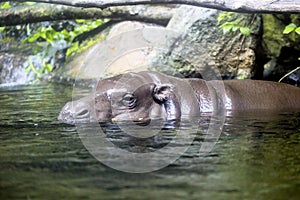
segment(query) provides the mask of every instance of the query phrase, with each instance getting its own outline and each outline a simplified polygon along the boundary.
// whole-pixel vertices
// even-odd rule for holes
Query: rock
[[[127,72],[134,71],[136,72],[141,71],[147,70],[147,64],[146,66],[148,52],[147,52],[142,49],[135,49],[137,50],[130,51],[115,59],[106,70],[107,73],[110,74],[114,75]],[[152,27],[152,26],[144,23],[138,22],[134,22],[126,21],[117,24],[113,26],[109,33],[107,37],[108,41],[109,40],[119,39],[118,38],[117,36],[123,33],[146,28]],[[131,42],[135,42],[133,37]]]
[[[85,52],[77,56],[70,62],[61,69],[59,71],[57,74],[59,76],[66,77],[74,79],[92,79],[99,78],[108,74],[110,75],[114,75],[131,71],[142,71],[147,69],[147,57],[150,53],[144,49],[136,48],[135,50],[134,48],[130,49],[129,45],[133,44],[133,48],[137,41],[135,40],[139,39],[134,37],[128,39],[126,36],[126,32],[133,32],[136,30],[140,30],[144,28],[153,27],[153,25],[138,22],[124,21],[126,22],[121,22],[113,26],[109,31],[104,41],[100,41],[91,48]],[[129,49],[130,51],[125,50]],[[123,38],[123,34],[125,33]]]
[[[263,38],[264,50],[265,48],[267,54],[271,56],[277,57],[280,55],[281,49],[287,43],[284,38],[284,36],[282,32],[284,29],[285,25],[273,15],[269,14],[265,14],[264,16],[263,14],[263,22],[264,20],[263,27]]]
[[[116,74],[132,71],[154,70],[174,75],[188,77],[199,77],[211,69],[218,69],[223,78],[249,78],[256,75],[257,59],[256,50],[259,48],[260,42],[261,15],[233,14],[233,20],[238,19],[247,22],[251,22],[251,29],[252,31],[250,36],[244,36],[240,33],[231,34],[223,34],[222,30],[217,24],[217,18],[221,11],[184,5],[179,7],[170,21],[166,29],[161,32],[148,30],[133,38],[120,37],[120,34],[132,32],[153,27],[152,25],[138,22],[122,22],[112,27],[106,38],[106,42],[100,42],[94,46],[91,50],[77,57],[62,69],[68,77],[88,79],[99,78],[99,73]],[[154,46],[147,48],[139,48],[139,43],[147,45]],[[90,53],[94,55],[89,57]]]
[[[255,76],[256,69],[257,65],[256,61],[257,59],[256,52],[260,44],[261,15],[237,14],[233,14],[233,19],[239,19],[240,21],[251,22],[251,32],[250,36],[245,36],[240,33],[228,34],[223,34],[222,29],[217,26],[217,18],[221,11],[184,5],[180,7],[167,26],[168,29],[180,32],[180,36],[177,40],[171,47],[168,54],[157,56],[158,60],[155,60],[157,64],[163,63],[167,66],[166,61],[172,65],[184,74],[182,71],[188,65],[187,70],[192,70],[186,74],[201,73],[205,73],[206,69],[217,67],[223,78],[249,78]],[[199,65],[196,67],[192,65]]]

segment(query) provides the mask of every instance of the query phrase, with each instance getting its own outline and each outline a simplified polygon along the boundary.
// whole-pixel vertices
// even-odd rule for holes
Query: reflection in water
[[[197,157],[205,131],[201,133],[191,130],[187,130],[195,136],[195,140],[186,153],[174,163],[159,171],[143,174],[129,174],[116,171],[103,165],[90,155],[81,142],[74,126],[62,124],[56,120],[60,108],[71,98],[72,88],[63,89],[61,85],[52,84],[37,86],[22,86],[0,89],[0,199],[155,199],[274,199],[299,199],[298,190],[300,186],[300,120],[299,113],[240,113],[227,119],[220,139],[212,152],[205,157]],[[118,145],[127,148],[124,142],[124,136],[116,127],[111,127],[108,137]],[[167,135],[172,136],[172,132],[167,132],[162,144],[170,139]],[[151,146],[149,142],[144,144],[150,146],[152,151],[162,146]],[[200,122],[206,127],[208,122]]]

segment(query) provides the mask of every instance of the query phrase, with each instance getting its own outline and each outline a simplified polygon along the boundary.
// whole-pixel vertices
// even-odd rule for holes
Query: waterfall
[[[7,86],[18,85],[27,84],[34,80],[34,78],[35,78],[33,73],[26,72],[25,68],[28,66],[29,62],[28,57],[18,56],[20,55],[15,54],[5,53],[1,53],[0,56],[0,86],[5,87],[3,86]]]

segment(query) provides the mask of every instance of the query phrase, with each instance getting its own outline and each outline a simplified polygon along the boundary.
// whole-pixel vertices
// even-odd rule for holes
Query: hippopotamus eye
[[[123,104],[128,107],[132,108],[134,107],[136,102],[136,98],[131,94],[128,94],[124,95],[124,96],[122,100]]]

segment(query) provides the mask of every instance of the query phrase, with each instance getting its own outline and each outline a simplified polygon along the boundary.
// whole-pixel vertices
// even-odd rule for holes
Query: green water
[[[133,174],[120,172],[105,166],[89,154],[82,143],[74,126],[62,124],[56,118],[61,107],[71,98],[72,88],[59,85],[51,84],[36,86],[17,86],[0,89],[0,199],[142,199],[255,199],[300,199],[300,113],[244,113],[234,117],[227,117],[223,132],[217,144],[211,153],[204,157],[198,157],[194,150],[199,148],[202,142],[196,142],[191,146],[190,150],[174,163],[163,169],[154,172],[142,174]]]

